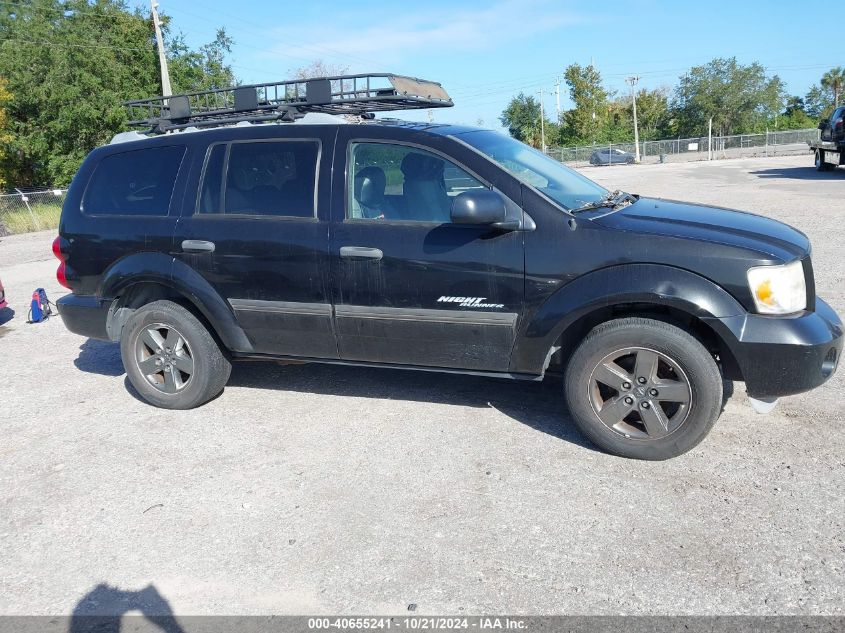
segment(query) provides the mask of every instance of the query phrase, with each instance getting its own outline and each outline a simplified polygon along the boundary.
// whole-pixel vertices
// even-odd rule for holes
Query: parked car
[[[632,164],[636,161],[634,154],[616,149],[606,148],[602,148],[593,152],[590,157],[590,164],[595,165]]]
[[[549,374],[561,374],[570,417],[592,442],[616,455],[661,460],[690,450],[706,436],[724,408],[723,380],[742,381],[758,409],[782,396],[813,389],[834,375],[843,347],[842,323],[832,309],[816,295],[809,240],[801,232],[773,220],[746,213],[607,190],[507,135],[470,127],[376,120],[358,123],[224,125],[246,117],[243,106],[229,117],[185,114],[140,122],[164,134],[132,135],[89,153],[67,193],[55,248],[61,262],[57,278],[72,291],[57,302],[67,329],[88,337],[118,341],[129,381],[154,406],[178,409],[197,407],[222,392],[234,360],[284,359],[447,372],[536,381]],[[417,88],[401,77],[403,103],[430,105],[434,84]],[[314,110],[349,107],[308,84]],[[381,93],[360,102],[365,110],[396,105]],[[299,100],[278,116],[292,120],[310,106]],[[259,103],[249,92],[236,95],[235,103]],[[209,124],[210,129],[178,134],[183,127]]]

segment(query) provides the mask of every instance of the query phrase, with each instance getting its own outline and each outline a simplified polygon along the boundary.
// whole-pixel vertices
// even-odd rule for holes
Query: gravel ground
[[[414,603],[418,613],[623,614],[845,614],[843,372],[811,394],[784,399],[772,415],[760,416],[751,411],[741,385],[708,440],[690,454],[660,464],[631,461],[600,454],[579,437],[567,418],[559,383],[525,384],[484,378],[311,365],[239,364],[223,395],[197,411],[161,411],[139,402],[128,389],[117,346],[70,335],[57,318],[36,326],[25,324],[28,296],[40,284],[58,298],[48,232],[2,239],[0,273],[15,313],[0,329],[2,403],[6,412],[0,426],[0,614],[54,614],[118,612],[145,598],[154,611],[167,603],[176,614],[403,613]],[[845,315],[841,247],[845,170],[817,175],[808,156],[582,170],[593,179],[634,192],[733,206],[785,220],[808,233],[814,242],[818,292]]]

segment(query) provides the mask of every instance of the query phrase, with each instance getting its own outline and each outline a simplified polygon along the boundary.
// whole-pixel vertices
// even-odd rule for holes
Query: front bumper
[[[57,300],[57,309],[67,329],[73,333],[92,338],[104,340],[110,340],[107,329],[108,317],[111,304],[90,296],[78,296],[74,294],[68,294]]]
[[[748,396],[759,399],[768,399],[800,393],[811,390],[827,381],[836,371],[843,348],[843,325],[836,313],[822,299],[816,299],[816,310],[791,317],[776,317],[748,314],[707,320],[728,347],[745,382]]]

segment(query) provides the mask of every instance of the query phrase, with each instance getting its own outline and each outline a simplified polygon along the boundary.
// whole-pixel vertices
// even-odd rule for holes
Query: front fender
[[[253,347],[245,333],[238,323],[230,306],[208,282],[208,281],[188,265],[164,253],[152,252],[143,252],[131,255],[117,262],[105,272],[98,293],[99,297],[106,301],[115,299],[131,286],[140,283],[155,283],[171,289],[186,299],[200,311],[229,350],[248,353],[253,351]]]
[[[584,275],[565,285],[552,294],[520,328],[511,359],[510,372],[537,374],[543,373],[550,349],[566,329],[584,316],[596,310],[623,304],[648,304],[675,308],[698,318],[713,318],[733,316],[746,313],[742,305],[721,287],[700,275],[675,267],[653,264],[626,264],[606,268]]]

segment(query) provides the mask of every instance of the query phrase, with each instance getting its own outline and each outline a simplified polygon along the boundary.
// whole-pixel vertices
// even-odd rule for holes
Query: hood
[[[695,204],[643,197],[636,202],[616,212],[593,217],[596,223],[615,229],[643,234],[650,234],[680,238],[748,249],[785,262],[804,257],[810,250],[809,240],[803,233],[783,223],[767,218],[744,212]]]

